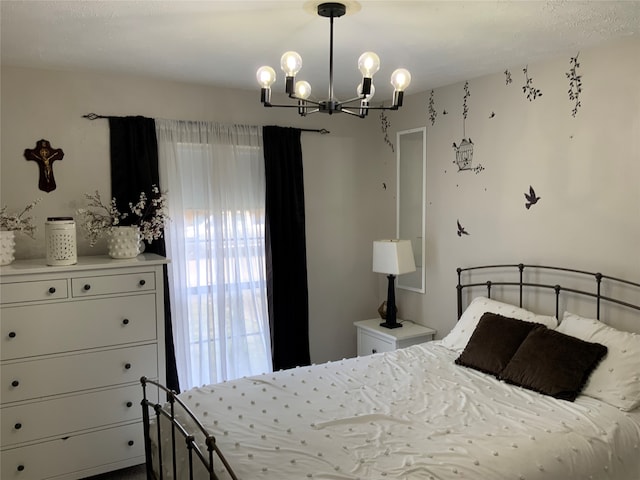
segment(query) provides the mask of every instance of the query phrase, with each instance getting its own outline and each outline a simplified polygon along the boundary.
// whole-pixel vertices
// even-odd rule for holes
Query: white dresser
[[[46,266],[45,259],[19,260],[0,268],[0,446],[1,450],[0,477],[5,480],[77,479],[144,462],[144,446],[142,434],[139,379],[142,375],[165,382],[163,265],[167,259],[153,254],[144,254],[129,260],[114,260],[106,256],[80,257],[76,266]]]

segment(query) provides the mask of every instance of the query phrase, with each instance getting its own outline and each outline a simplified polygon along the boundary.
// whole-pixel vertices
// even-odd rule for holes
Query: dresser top
[[[84,256],[78,257],[78,264],[61,266],[47,266],[45,258],[27,259],[15,260],[10,265],[0,266],[0,276],[5,276],[30,274],[53,273],[99,269],[104,269],[160,265],[168,263],[168,259],[159,255],[151,253],[144,253],[130,259],[113,259],[107,255],[91,256]]]

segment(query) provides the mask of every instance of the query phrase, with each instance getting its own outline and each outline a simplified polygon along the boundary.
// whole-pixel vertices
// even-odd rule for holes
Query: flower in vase
[[[36,228],[37,227],[33,224],[34,218],[27,214],[42,200],[39,198],[29,204],[18,214],[9,214],[7,205],[3,206],[0,210],[0,230],[11,231],[23,233],[34,239]]]
[[[129,212],[119,212],[115,196],[107,205],[102,199],[97,189],[93,194],[84,193],[84,197],[87,201],[87,208],[78,209],[77,213],[80,218],[79,222],[85,232],[85,236],[93,248],[100,237],[107,233],[111,227],[120,226],[137,226],[140,232],[141,239],[149,243],[163,236],[164,225],[169,219],[166,201],[166,192],[161,192],[157,186],[153,185],[149,196],[144,191],[140,193],[137,203],[129,203]]]

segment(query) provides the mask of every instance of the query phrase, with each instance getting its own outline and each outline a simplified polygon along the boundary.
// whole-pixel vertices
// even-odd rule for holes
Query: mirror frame
[[[397,132],[397,180],[396,203],[396,230],[397,238],[411,240],[416,266],[416,272],[397,276],[397,287],[420,293],[425,293],[426,277],[425,261],[426,207],[426,126]],[[414,219],[419,226],[415,231],[415,238],[404,238],[401,234],[402,228],[401,221],[404,217],[401,213],[401,202],[403,191],[407,191],[408,186],[403,184],[402,167],[409,161],[420,165],[422,169],[420,177],[421,185],[421,204],[416,210],[420,212],[420,218]],[[421,134],[422,138],[421,158],[417,148],[405,148],[404,159],[402,145],[403,136]],[[419,176],[411,174],[411,179]],[[407,159],[407,153],[412,157]],[[414,194],[414,198],[418,196]]]

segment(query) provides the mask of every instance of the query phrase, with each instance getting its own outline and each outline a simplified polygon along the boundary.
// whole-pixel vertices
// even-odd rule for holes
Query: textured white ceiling
[[[269,63],[279,74],[274,90],[283,90],[283,76],[279,68],[280,55],[287,50],[297,50],[303,57],[303,67],[297,78],[311,82],[316,97],[325,98],[328,90],[329,20],[316,14],[317,1],[275,1],[99,0],[63,1],[1,0],[1,62],[6,65],[72,70],[120,72],[212,85],[258,90],[254,74],[259,66]],[[347,1],[348,13],[334,22],[334,79],[337,98],[352,97],[360,80],[356,65],[359,55],[366,50],[376,51],[381,59],[381,68],[374,79],[377,101],[390,97],[389,76],[394,69],[403,66],[411,71],[413,78],[408,94],[547,59],[567,56],[567,61],[580,50],[621,38],[640,35],[640,1],[487,1],[362,1]]]

